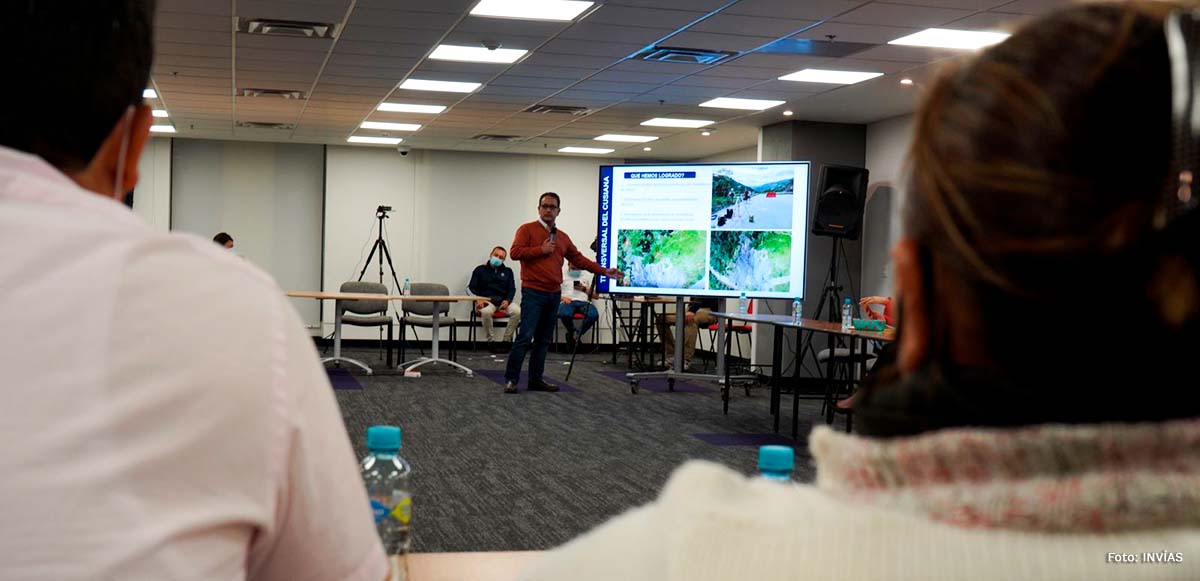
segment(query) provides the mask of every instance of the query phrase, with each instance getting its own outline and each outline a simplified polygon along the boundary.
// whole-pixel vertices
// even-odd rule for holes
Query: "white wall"
[[[869,195],[864,221],[864,236],[862,273],[863,295],[892,295],[892,273],[889,252],[901,234],[901,211],[904,200],[904,187],[906,183],[905,164],[914,128],[914,116],[909,115],[881,121],[867,126],[866,165],[870,173]]]
[[[750,162],[759,161],[758,144],[743,148],[724,152],[703,158],[692,160],[696,163],[744,162]]]
[[[139,178],[135,191],[133,211],[154,228],[166,231],[170,226],[171,183],[171,155],[172,139],[156,137],[148,140],[140,159],[138,168]]]
[[[327,147],[324,276],[324,290],[335,290],[343,281],[355,279],[375,237],[371,230],[377,205],[392,205],[395,210],[386,224],[388,242],[400,282],[407,276],[415,282],[439,282],[448,285],[452,293],[464,292],[473,267],[483,263],[494,245],[509,246],[518,225],[536,219],[537,198],[545,190],[561,194],[563,210],[557,223],[585,253],[596,232],[598,166],[619,161],[610,159],[418,150],[403,158],[392,149],[339,146]],[[375,338],[379,333],[374,329],[346,328],[346,338]],[[600,303],[603,340],[607,340],[610,324],[604,305]],[[325,305],[324,334],[332,333],[332,304]],[[378,280],[377,260],[373,260],[363,280]],[[468,315],[467,304],[454,306],[451,313],[465,319]],[[519,264],[509,260],[509,265],[519,277]],[[393,286],[389,270],[385,269],[385,284]],[[427,330],[420,330],[419,337],[428,338]]]

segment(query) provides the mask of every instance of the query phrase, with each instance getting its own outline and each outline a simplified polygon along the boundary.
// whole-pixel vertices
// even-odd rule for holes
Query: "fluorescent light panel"
[[[805,82],[851,85],[884,75],[883,73],[873,72],[845,71],[814,69],[805,69],[778,78],[779,80]]]
[[[433,60],[488,63],[512,63],[518,60],[529,51],[522,49],[507,49],[503,48],[489,49],[481,46],[477,47],[470,46],[450,45],[443,44],[436,47],[429,57]]]
[[[676,127],[687,128],[698,128],[713,124],[715,121],[707,120],[688,119],[674,118],[654,118],[641,123],[642,126]]]
[[[154,89],[148,88],[144,90],[142,95],[144,99],[155,99],[159,97],[157,93]]]
[[[379,144],[382,145],[395,145],[404,141],[400,138],[382,137],[356,136],[351,136],[346,140],[351,143]]]
[[[559,152],[568,153],[602,154],[612,153],[615,149],[605,148],[572,147],[563,147],[558,150]]]
[[[152,116],[156,118],[166,118],[169,116],[167,111],[162,109],[153,109],[152,112]]]
[[[400,112],[430,114],[439,114],[445,110],[447,106],[437,105],[427,105],[399,103],[388,103],[386,102],[379,105],[377,110],[387,112]]]
[[[1008,38],[1011,34],[999,32],[973,31],[949,29],[931,28],[889,42],[890,45],[897,45],[927,47],[955,49],[978,49],[999,43]]]
[[[412,90],[463,93],[470,93],[478,89],[482,85],[479,83],[465,82],[442,81],[419,79],[407,79],[398,87],[401,89]]]
[[[563,21],[571,21],[591,7],[594,3],[589,1],[567,0],[481,0],[469,13],[474,16],[534,20]]]
[[[594,140],[601,141],[629,142],[632,143],[644,143],[653,141],[659,138],[655,136],[632,135],[612,134],[605,134],[594,138]]]
[[[721,108],[745,110],[755,110],[762,111],[782,104],[786,101],[734,98],[716,98],[700,104],[699,107]]]
[[[153,125],[150,127],[150,131],[156,133],[176,133],[176,129],[171,125]]]
[[[418,124],[369,121],[365,121],[361,123],[360,127],[364,129],[388,130],[397,131],[418,131],[422,126]]]

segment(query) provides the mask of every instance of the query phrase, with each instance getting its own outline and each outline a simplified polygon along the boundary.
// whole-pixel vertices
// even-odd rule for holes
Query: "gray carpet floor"
[[[505,396],[501,385],[486,377],[488,370],[503,370],[505,356],[476,352],[461,352],[459,361],[478,372],[471,378],[446,365],[426,365],[421,378],[408,378],[386,369],[376,350],[352,350],[348,355],[365,361],[377,370],[371,377],[354,370],[352,376],[363,389],[343,389],[335,392],[358,456],[365,454],[365,429],[374,424],[391,424],[403,427],[403,455],[414,467],[414,546],[417,552],[539,550],[556,546],[631,508],[653,500],[673,470],[689,458],[718,462],[743,473],[755,474],[757,445],[717,446],[697,438],[696,434],[772,434],[767,387],[757,387],[748,398],[741,389],[734,389],[729,415],[723,415],[717,385],[699,382],[692,393],[656,391],[647,381],[638,395],[631,394],[628,384],[603,373],[625,370],[623,363],[609,364],[611,354],[580,355],[570,380],[573,390],[554,393],[528,392]],[[814,475],[804,436],[820,420],[817,402],[801,401],[796,480],[811,481]],[[560,380],[566,375],[568,355],[550,355],[546,376]],[[785,395],[781,434],[790,441],[790,396]]]

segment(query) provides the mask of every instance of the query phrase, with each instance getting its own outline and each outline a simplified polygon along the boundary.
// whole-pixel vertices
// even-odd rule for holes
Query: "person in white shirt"
[[[8,59],[9,86],[0,99],[0,353],[5,369],[0,388],[0,516],[0,579],[383,580],[387,565],[338,407],[313,345],[280,288],[267,275],[204,238],[155,232],[119,202],[136,185],[138,164],[153,118],[142,100],[152,60],[152,3],[127,0],[110,2],[17,2],[0,9],[8,29],[0,43]]]
[[[598,310],[591,302],[592,297],[590,289],[581,281],[582,271],[571,267],[563,281],[558,314],[558,318],[566,329],[566,341],[568,346],[573,348],[578,337],[584,336],[598,320],[599,316]],[[581,325],[576,329],[575,320],[576,313],[583,316]]]
[[[893,251],[899,333],[896,364],[877,370],[854,407],[856,435],[839,434],[822,425],[807,439],[817,470],[815,485],[801,485],[747,477],[710,463],[689,463],[676,472],[657,501],[630,511],[535,561],[520,577],[526,581],[864,580],[1200,580],[1200,393],[1191,364],[1200,346],[1200,212],[1192,187],[1199,163],[1195,125],[1197,49],[1200,12],[1179,12],[1183,26],[1163,25],[1173,5],[1165,2],[1079,3],[1036,20],[1004,41],[949,69],[924,89],[925,99],[915,117],[904,236]]]

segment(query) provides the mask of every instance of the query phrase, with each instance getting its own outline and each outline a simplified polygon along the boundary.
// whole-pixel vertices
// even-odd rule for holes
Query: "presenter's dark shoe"
[[[509,381],[505,383],[504,392],[506,394],[518,394],[518,389],[516,383]]]
[[[546,381],[539,381],[537,382],[530,382],[527,388],[530,391],[557,392],[559,391],[559,387],[545,382]]]

